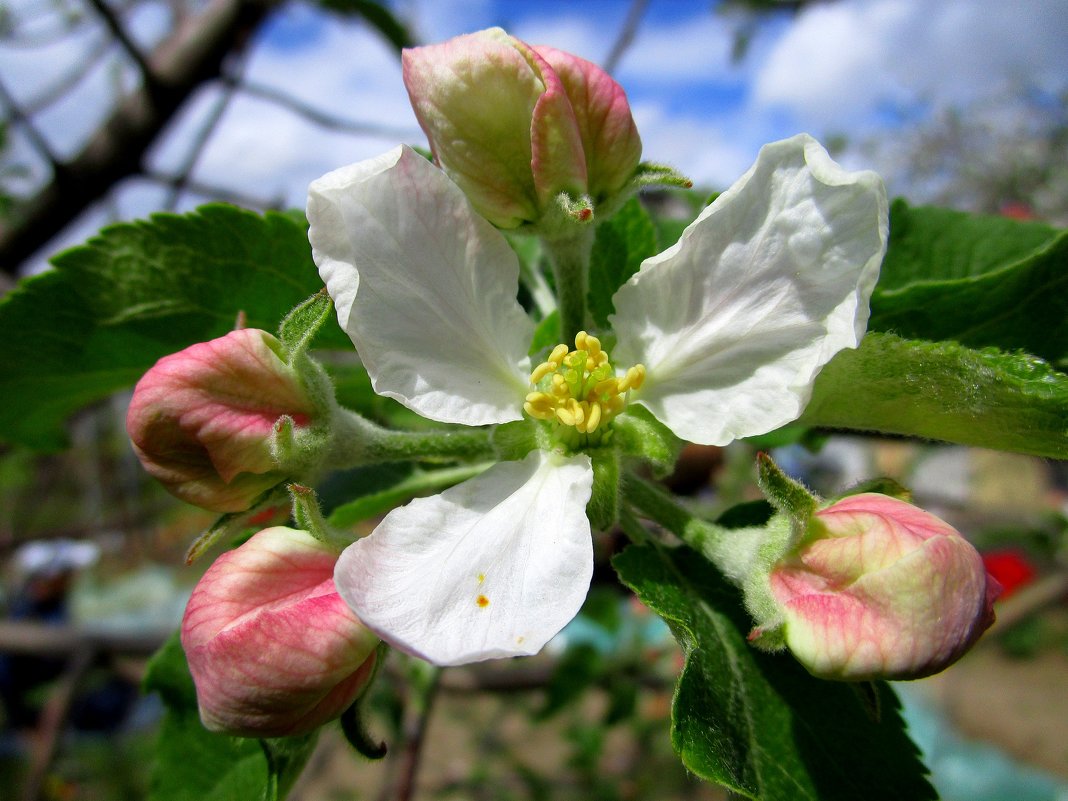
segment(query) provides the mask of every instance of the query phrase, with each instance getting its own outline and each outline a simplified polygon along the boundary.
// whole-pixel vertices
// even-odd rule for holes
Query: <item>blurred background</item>
[[[401,80],[398,48],[498,25],[528,42],[550,44],[601,64],[626,88],[648,159],[670,164],[694,179],[700,197],[729,185],[748,168],[761,144],[806,130],[821,139],[843,165],[880,171],[893,197],[1068,225],[1068,5],[1061,0],[720,0],[433,0],[282,2],[251,0],[3,0],[0,4],[0,292],[48,267],[48,257],[110,223],[220,200],[255,209],[302,208],[308,182],[337,166],[378,154],[400,141],[423,144]],[[49,455],[0,444],[0,798],[118,799],[147,797],[159,703],[137,691],[145,659],[177,625],[189,590],[206,565],[184,566],[184,550],[212,517],[172,499],[143,475],[124,435],[125,398],[118,397],[71,420],[71,449]],[[901,687],[913,729],[946,800],[1068,799],[1068,607],[1065,464],[963,448],[848,437],[813,437],[775,451],[780,463],[827,495],[870,475],[890,475],[916,490],[916,501],[951,521],[975,542],[1007,589],[995,627],[975,652],[941,677]],[[668,735],[671,690],[680,658],[664,626],[624,598],[605,563],[585,612],[542,658],[446,673],[433,685],[434,717],[410,697],[424,679],[419,666],[396,659],[373,700],[383,738],[421,747],[417,798],[616,799],[721,798],[719,792],[688,778],[671,753]],[[405,773],[394,760],[368,766],[328,734],[292,798],[396,798]],[[753,495],[753,443],[729,448],[688,450],[673,483],[714,514]],[[604,557],[617,545],[610,535],[598,543]]]

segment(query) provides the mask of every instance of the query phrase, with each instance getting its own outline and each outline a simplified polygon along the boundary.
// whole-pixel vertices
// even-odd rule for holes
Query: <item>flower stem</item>
[[[765,528],[759,527],[729,529],[700,519],[686,509],[670,494],[657,485],[631,474],[627,476],[624,492],[627,501],[640,511],[678,537],[689,547],[705,556],[729,579],[739,585],[750,573],[760,547],[766,540]]]
[[[553,265],[560,320],[560,341],[566,343],[573,341],[576,334],[587,327],[587,308],[588,275],[594,236],[593,226],[585,228],[575,237],[556,240],[545,240],[545,245]]]
[[[425,461],[484,460],[495,458],[491,428],[477,427],[422,431],[398,431],[384,428],[351,411],[341,410],[335,421],[334,442],[332,463],[334,467],[355,466],[392,461],[415,460]]]

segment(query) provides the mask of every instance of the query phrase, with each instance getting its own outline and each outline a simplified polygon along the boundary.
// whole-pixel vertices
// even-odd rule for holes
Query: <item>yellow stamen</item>
[[[575,429],[574,436],[566,438],[572,445],[595,444],[601,441],[600,435],[595,440],[575,439],[577,435],[589,436],[601,430],[625,407],[627,394],[640,388],[645,379],[645,368],[641,365],[632,366],[621,376],[615,374],[609,358],[599,339],[585,331],[576,334],[574,351],[562,343],[553,348],[548,358],[533,370],[529,378],[535,390],[528,394],[524,403],[524,411],[535,419],[554,421],[563,426]]]
[[[547,375],[554,372],[559,368],[559,363],[551,360],[539,364],[530,375],[530,383],[535,385],[543,379]]]

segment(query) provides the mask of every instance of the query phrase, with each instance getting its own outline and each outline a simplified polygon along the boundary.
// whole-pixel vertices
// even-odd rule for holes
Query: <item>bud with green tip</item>
[[[250,737],[272,737],[304,734],[341,715],[359,696],[373,676],[378,638],[364,627],[337,593],[332,579],[338,551],[302,531],[277,526],[258,533],[241,546],[219,557],[197,584],[188,603],[181,627],[181,641],[195,683],[202,722],[209,730]]]
[[[216,512],[238,512],[248,508],[255,498],[287,477],[272,455],[271,439],[279,418],[288,417],[292,427],[308,429],[322,414],[295,369],[284,360],[282,344],[269,333],[255,329],[241,329],[207,342],[197,344],[159,360],[137,383],[127,416],[127,431],[143,467],[173,494],[190,503]]]
[[[957,660],[994,621],[992,605],[1001,588],[986,572],[978,553],[950,524],[902,500],[877,493],[864,493],[845,497],[814,512],[789,552],[772,567],[767,579],[777,614],[750,635],[759,645],[762,637],[782,641],[809,671],[819,677],[847,680],[920,678],[938,672]]]
[[[496,27],[433,45],[403,51],[403,77],[417,117],[427,135],[437,162],[461,188],[479,213],[502,229],[538,222],[561,203],[579,223],[590,219],[590,208],[619,194],[637,172],[642,146],[623,89],[604,71],[588,61],[552,48],[530,46]]]

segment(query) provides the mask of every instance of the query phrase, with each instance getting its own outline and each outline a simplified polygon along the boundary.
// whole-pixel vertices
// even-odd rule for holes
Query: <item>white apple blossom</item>
[[[524,413],[557,428],[553,449],[533,451],[520,461],[499,463],[473,480],[390,512],[372,534],[345,549],[335,571],[337,590],[367,626],[397,648],[443,666],[536,652],[576,614],[587,592],[592,570],[591,531],[585,512],[593,481],[592,463],[583,446],[595,444],[627,402],[641,404],[683,440],[715,445],[773,430],[801,414],[819,370],[841,349],[857,346],[866,328],[869,300],[886,246],[888,211],[881,180],[872,172],[846,173],[810,136],[801,135],[764,147],[752,169],[697,217],[674,246],[647,261],[613,297],[614,361],[595,338],[580,333],[573,350],[559,345],[533,370],[528,354],[535,326],[517,301],[519,263],[502,234],[474,211],[461,190],[440,170],[405,146],[330,173],[311,184],[308,208],[313,255],[339,314],[369,373],[376,391],[433,420],[477,426],[523,419]]]

